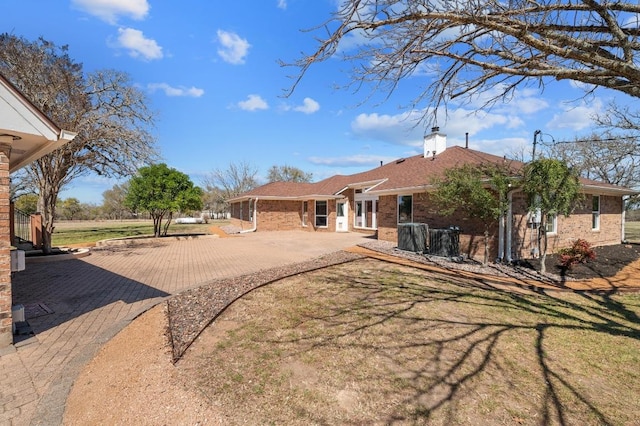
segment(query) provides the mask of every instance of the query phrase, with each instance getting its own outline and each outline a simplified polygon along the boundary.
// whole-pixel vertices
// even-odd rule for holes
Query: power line
[[[553,141],[553,144],[557,145],[560,144],[583,143],[604,142],[608,142],[624,140],[640,140],[640,136],[620,136],[622,137],[601,138],[585,139],[581,139],[570,141]]]

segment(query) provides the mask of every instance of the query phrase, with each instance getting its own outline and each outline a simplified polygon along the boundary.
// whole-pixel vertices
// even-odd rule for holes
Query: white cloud
[[[303,99],[303,105],[298,106],[293,108],[294,111],[301,112],[305,114],[312,114],[316,112],[320,109],[320,104],[316,101],[311,98],[307,97]]]
[[[388,142],[393,144],[415,146],[422,144],[423,131],[422,127],[417,127],[416,125],[421,117],[421,113],[417,111],[413,111],[394,115],[380,114],[376,113],[368,114],[363,113],[358,115],[351,123],[352,132],[359,137],[383,141]]]
[[[278,2],[277,7],[284,10],[287,8],[287,1],[285,0],[278,0]]]
[[[241,64],[245,63],[245,59],[251,46],[246,39],[244,39],[234,33],[222,30],[218,30],[217,33],[218,41],[222,47],[216,51],[224,61],[233,64]]]
[[[359,155],[339,157],[311,157],[307,160],[313,164],[337,167],[358,167],[367,166],[372,168],[380,165],[380,162],[387,163],[396,160],[398,157],[393,157],[357,154]]]
[[[505,137],[507,138],[485,139],[471,139],[469,143],[470,148],[497,155],[506,155],[506,157],[511,159],[522,160],[524,156],[528,156],[532,148],[532,140],[524,137]]]
[[[515,90],[505,103],[499,102],[492,106],[491,111],[496,113],[507,112],[511,115],[521,114],[530,115],[546,109],[549,105],[547,101],[539,96],[539,91],[527,88]],[[468,98],[469,103],[466,105],[472,109],[486,110],[485,104],[495,98],[499,98],[506,88],[506,84],[496,84],[491,89],[481,92],[475,93]]]
[[[165,95],[172,97],[200,97],[204,94],[204,90],[195,87],[187,88],[181,86],[179,87],[173,87],[166,83],[151,83],[147,86],[149,91],[154,92],[157,90],[161,90],[164,91]]]
[[[119,16],[126,16],[136,20],[140,20],[144,19],[148,12],[150,7],[147,0],[72,0],[72,4],[77,8],[97,17],[111,24],[116,24]]]
[[[157,44],[155,40],[146,38],[141,31],[129,28],[119,28],[118,31],[117,47],[121,47],[127,49],[130,56],[136,58],[140,57],[146,60],[161,59],[163,56],[162,48]]]
[[[522,129],[526,123],[517,116],[473,111],[460,108],[454,110],[450,110],[446,116],[444,112],[440,112],[438,116],[438,123],[440,123],[440,131],[447,135],[447,146],[464,146],[468,135],[471,145],[480,150],[497,153],[497,155],[506,154],[505,149],[510,149],[511,145],[499,146],[503,143],[509,143],[503,133],[513,134],[514,129]],[[429,132],[430,128],[425,129],[424,124],[419,122],[428,112],[416,110],[410,112],[394,115],[379,114],[375,113],[358,115],[351,123],[352,134],[359,138],[383,141],[387,143],[415,148],[416,153],[420,152],[425,132]],[[486,135],[482,142],[473,137],[483,132]],[[512,140],[520,142],[519,138],[510,137]]]
[[[238,106],[243,110],[248,111],[264,110],[268,109],[268,105],[266,101],[259,95],[252,94],[249,95],[247,100],[238,102]]]
[[[569,129],[575,131],[586,129],[593,125],[593,116],[597,113],[602,112],[603,106],[600,99],[595,99],[587,105],[585,104],[573,107],[567,107],[561,114],[555,114],[551,120],[546,126],[550,129]]]

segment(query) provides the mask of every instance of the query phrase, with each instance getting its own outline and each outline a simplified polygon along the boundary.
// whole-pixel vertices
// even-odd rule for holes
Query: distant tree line
[[[258,168],[246,162],[230,163],[227,169],[216,169],[204,178],[201,187],[195,187],[187,176],[163,164],[152,165],[141,168],[133,178],[123,183],[117,184],[102,193],[102,204],[84,203],[73,197],[57,200],[54,218],[57,220],[106,220],[151,219],[162,212],[163,219],[177,216],[198,216],[204,213],[215,219],[225,218],[228,211],[227,200],[242,193],[257,187],[260,183],[258,179]],[[268,182],[284,181],[311,182],[312,174],[288,165],[280,166],[275,165],[269,168],[267,176]],[[27,193],[22,192],[14,196],[15,208],[27,214],[32,214],[39,211],[38,203],[39,197],[35,192]],[[135,191],[138,197],[143,197],[142,193],[144,185],[151,185],[156,189],[164,185],[171,186],[179,192],[164,191],[165,199],[151,199],[150,195],[143,200],[133,201],[131,182],[135,183]],[[176,194],[182,194],[184,203],[174,203],[181,198]],[[140,179],[146,175],[148,180]]]

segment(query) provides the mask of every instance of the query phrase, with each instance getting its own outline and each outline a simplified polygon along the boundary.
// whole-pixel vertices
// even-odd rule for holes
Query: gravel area
[[[172,343],[174,362],[180,359],[183,354],[203,330],[227,307],[234,301],[251,291],[257,288],[281,279],[303,273],[363,258],[363,256],[343,251],[339,251],[313,260],[264,270],[259,272],[231,278],[217,280],[179,294],[167,300],[169,323],[168,337]]]
[[[534,280],[545,283],[556,284],[572,280],[572,277],[564,277],[548,272],[543,275],[537,271],[528,266],[521,266],[510,264],[489,263],[485,266],[473,259],[463,258],[456,259],[419,254],[398,249],[395,243],[377,240],[374,240],[366,243],[360,244],[360,246],[371,250],[390,255],[407,259],[419,263],[436,266],[446,269],[453,270],[458,270],[501,277],[509,277],[522,280]]]

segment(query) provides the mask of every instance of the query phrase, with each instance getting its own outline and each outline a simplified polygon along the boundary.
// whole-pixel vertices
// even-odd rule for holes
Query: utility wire
[[[582,143],[599,142],[606,142],[624,140],[639,140],[640,136],[625,136],[623,137],[618,137],[591,139],[582,139],[571,141],[553,141],[553,144],[557,145],[560,144]]]

